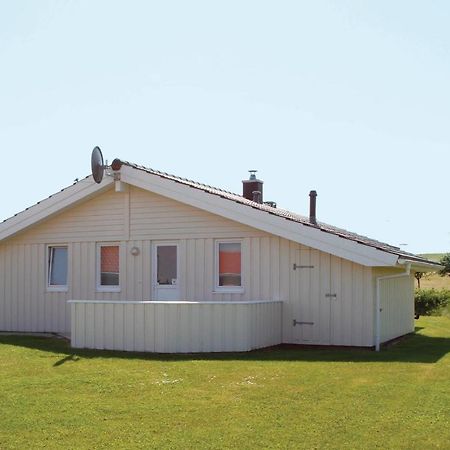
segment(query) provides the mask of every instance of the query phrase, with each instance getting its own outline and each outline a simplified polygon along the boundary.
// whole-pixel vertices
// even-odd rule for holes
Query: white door
[[[173,242],[166,242],[162,243],[155,243],[153,246],[153,300],[165,300],[169,301],[174,300],[180,300],[179,271],[179,251],[178,244]]]
[[[333,315],[335,304],[338,300],[337,295],[333,290],[331,281],[333,277],[331,259],[331,255],[302,246],[296,253],[292,268],[293,272],[292,285],[294,302],[292,310],[294,316],[292,321],[294,342],[305,344],[319,344],[326,345],[333,344]]]

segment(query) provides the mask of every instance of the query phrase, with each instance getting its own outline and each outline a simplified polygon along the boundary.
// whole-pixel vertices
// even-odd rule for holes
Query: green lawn
[[[57,448],[181,448],[262,448],[411,449],[450,448],[450,319],[443,317],[424,317],[417,321],[418,332],[378,353],[369,350],[283,349],[260,351],[245,354],[169,356],[71,350],[64,340],[30,337],[0,336],[0,449]]]

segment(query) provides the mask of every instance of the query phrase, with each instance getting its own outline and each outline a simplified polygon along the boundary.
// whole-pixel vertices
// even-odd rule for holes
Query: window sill
[[[110,286],[112,287],[106,286],[102,287],[98,287],[96,288],[96,292],[101,293],[113,292],[116,293],[121,292],[121,288],[120,287],[116,287]]]
[[[69,291],[68,287],[60,286],[47,286],[46,291],[47,292],[49,293],[54,292],[67,292]]]
[[[229,288],[217,287],[213,290],[213,294],[242,294],[244,293],[244,289],[243,287]]]

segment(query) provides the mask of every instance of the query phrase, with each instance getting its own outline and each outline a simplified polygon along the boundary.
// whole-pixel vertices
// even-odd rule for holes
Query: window
[[[156,260],[157,274],[157,284],[161,286],[162,285],[177,285],[177,245],[157,245],[156,248],[157,262]]]
[[[67,246],[48,246],[48,282],[47,284],[48,288],[56,290],[60,289],[67,290],[68,259],[68,250]]]
[[[223,241],[216,243],[216,290],[223,291],[242,291],[241,259],[241,243],[236,241]]]
[[[102,290],[119,290],[120,283],[119,274],[119,246],[110,244],[106,245],[99,245],[98,258],[98,264],[99,268],[98,275],[98,288]]]

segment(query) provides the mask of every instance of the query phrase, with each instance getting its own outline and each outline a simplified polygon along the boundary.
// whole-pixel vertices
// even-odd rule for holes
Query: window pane
[[[100,286],[119,286],[119,246],[100,246]]]
[[[67,268],[68,264],[67,253],[67,247],[49,247],[49,286],[67,286]]]
[[[241,286],[241,243],[219,243],[219,286]]]
[[[119,273],[103,272],[101,274],[101,286],[118,286],[119,284]]]
[[[157,249],[157,283],[160,285],[171,285],[177,283],[177,246],[171,245],[163,246],[158,244]]]

